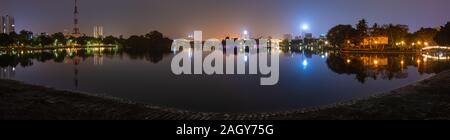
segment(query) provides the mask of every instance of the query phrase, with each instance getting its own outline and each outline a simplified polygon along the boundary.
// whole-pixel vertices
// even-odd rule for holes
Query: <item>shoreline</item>
[[[12,51],[16,50],[25,51],[45,50],[65,49],[79,49],[96,48],[113,48],[117,46],[118,45],[103,45],[99,46],[60,46],[42,47],[33,47],[29,48],[25,47],[11,48],[4,48],[0,47],[0,51]]]
[[[145,104],[137,103],[124,99],[101,95],[72,91],[64,91],[42,86],[31,85],[16,81],[8,80],[0,80],[0,119],[51,120],[164,120],[317,120],[345,120],[400,119],[404,120],[415,119],[425,120],[430,119],[450,119],[450,71],[445,71],[430,77],[390,91],[367,97],[356,99],[350,101],[310,108],[305,108],[296,110],[266,113],[216,113],[198,112],[153,106]]]

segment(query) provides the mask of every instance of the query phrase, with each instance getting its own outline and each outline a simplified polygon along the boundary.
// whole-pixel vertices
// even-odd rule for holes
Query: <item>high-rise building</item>
[[[3,21],[6,19],[2,16],[1,15],[0,22],[0,33],[4,33],[5,31],[4,27],[6,26],[5,22]]]
[[[313,34],[311,33],[306,33],[305,35],[305,39],[313,39]]]
[[[96,38],[103,38],[104,36],[103,30],[103,26],[95,26],[93,30],[93,36]]]
[[[13,17],[8,15],[4,16],[2,16],[0,22],[1,23],[0,28],[0,33],[5,33],[9,34],[7,33],[15,32],[15,22]]]
[[[285,40],[289,41],[293,40],[293,35],[291,34],[285,34],[283,38]]]

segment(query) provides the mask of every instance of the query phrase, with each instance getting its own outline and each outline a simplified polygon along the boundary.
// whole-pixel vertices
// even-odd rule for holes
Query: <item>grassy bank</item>
[[[248,119],[253,120],[301,120],[322,119],[329,120],[340,119],[347,120],[360,119],[364,120],[369,119],[417,119],[421,120],[426,119],[450,119],[450,70],[439,74],[431,78],[378,96],[363,100],[353,101],[324,108],[310,109],[305,109],[294,111],[271,113],[245,114],[205,113],[184,111],[173,109],[163,108],[134,103],[124,100],[63,91],[37,86],[29,85],[14,81],[6,80],[0,80],[0,119],[36,119],[40,120],[44,119],[71,120],[87,119],[128,120],[153,120],[151,119],[173,120],[244,120]]]

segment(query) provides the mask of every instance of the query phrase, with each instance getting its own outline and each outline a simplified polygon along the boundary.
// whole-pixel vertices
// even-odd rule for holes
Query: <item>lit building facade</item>
[[[363,43],[364,46],[373,46],[384,45],[388,45],[389,43],[389,38],[385,36],[379,36],[377,37],[368,37],[364,38]]]
[[[4,33],[8,34],[12,32],[15,32],[15,24],[14,17],[7,15],[6,16],[2,16],[0,20],[0,33]]]
[[[103,38],[104,37],[103,26],[95,26],[93,30],[93,36],[96,38]]]

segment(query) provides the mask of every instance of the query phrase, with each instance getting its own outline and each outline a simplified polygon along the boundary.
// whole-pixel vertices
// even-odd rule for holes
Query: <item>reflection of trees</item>
[[[412,66],[418,68],[419,73],[438,73],[442,71],[450,69],[450,65],[448,62],[428,60],[417,54],[347,54],[337,53],[329,56],[326,62],[330,70],[339,74],[355,74],[357,80],[363,83],[368,79],[366,78],[378,79],[378,78],[391,80],[394,79],[403,79],[408,77],[408,73],[406,70],[408,66]]]
[[[0,67],[4,68],[7,67],[17,67],[17,65],[19,65],[23,67],[31,66],[33,65],[33,61],[43,62],[52,61],[59,63],[63,63],[67,58],[72,59],[75,57],[80,57],[84,59],[89,58],[87,57],[92,57],[95,55],[114,55],[112,54],[116,53],[109,49],[105,49],[100,52],[96,51],[92,51],[91,49],[59,49],[55,50],[44,50],[22,51],[18,52],[14,51],[10,52],[5,52],[4,54],[0,55]]]
[[[157,44],[159,45],[154,47],[130,48],[126,48],[118,50],[117,48],[81,48],[77,49],[73,48],[64,49],[46,50],[15,51],[3,52],[0,56],[0,67],[4,68],[7,67],[16,67],[19,65],[25,67],[33,65],[33,61],[44,62],[49,61],[53,61],[59,63],[63,63],[68,60],[72,60],[75,58],[79,58],[83,61],[91,57],[98,56],[112,58],[115,56],[123,57],[123,54],[127,54],[132,59],[140,59],[149,61],[154,63],[158,63],[162,60],[164,56],[170,54],[170,44],[167,48],[167,43],[165,44]]]

